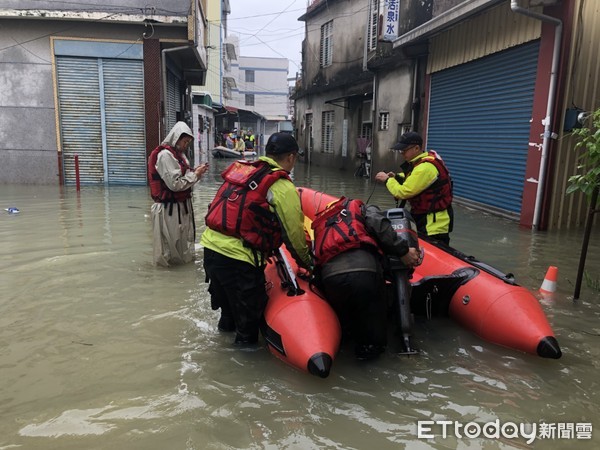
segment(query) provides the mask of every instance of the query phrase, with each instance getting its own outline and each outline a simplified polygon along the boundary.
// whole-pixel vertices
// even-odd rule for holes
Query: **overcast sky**
[[[231,13],[228,17],[228,34],[239,36],[240,46],[241,56],[277,57],[289,58],[289,77],[294,77],[300,69],[301,57],[301,45],[304,35],[304,23],[296,20],[306,12],[307,0],[230,0]]]

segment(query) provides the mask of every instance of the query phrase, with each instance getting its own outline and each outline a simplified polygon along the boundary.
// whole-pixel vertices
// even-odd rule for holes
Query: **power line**
[[[237,34],[240,38],[240,47],[253,47],[264,46],[276,54],[288,58],[291,63],[295,66],[297,70],[301,70],[300,65],[296,62],[302,58],[290,58],[290,55],[284,55],[278,50],[269,45],[269,42],[279,42],[283,39],[277,37],[284,36],[288,38],[293,38],[313,33],[320,30],[320,25],[315,25],[310,27],[292,28],[288,30],[294,31],[298,30],[298,33],[289,34],[287,35],[280,33],[281,28],[274,34],[272,29],[266,33],[261,33],[271,23],[276,19],[286,12],[287,8],[280,12],[241,17],[234,19],[228,18],[228,22],[231,20],[244,20],[244,23],[251,23],[251,18],[256,18],[274,16],[268,23],[255,32],[246,27],[235,27],[228,30],[233,34]],[[362,6],[357,10],[348,12],[335,17],[333,20],[338,20],[345,17],[349,17],[369,10],[369,5]],[[314,60],[319,59],[319,55],[315,53],[311,47],[307,46],[306,50]],[[334,64],[341,64],[354,62],[359,59],[355,59],[347,61],[334,61]],[[251,39],[256,39],[258,42],[252,44]],[[302,48],[298,48],[297,52],[301,54]],[[306,11],[305,7],[296,11]],[[305,28],[305,31],[300,32],[301,28]],[[260,32],[261,36],[257,36]]]
[[[272,15],[276,15],[278,16],[285,12],[289,13],[301,11],[306,11],[306,8],[302,8],[291,10],[287,10],[287,7],[284,11],[277,13],[279,12],[271,13],[259,14],[251,16],[238,17],[234,18],[228,18],[228,21],[233,20],[233,21],[242,20],[246,20],[256,18],[267,17]]]

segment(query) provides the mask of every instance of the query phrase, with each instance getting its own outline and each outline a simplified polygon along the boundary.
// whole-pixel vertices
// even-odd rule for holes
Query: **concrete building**
[[[236,76],[237,88],[233,90],[232,106],[253,110],[267,117],[274,117],[268,120],[287,120],[289,108],[289,90],[287,80],[289,59],[285,58],[251,57],[240,55],[238,63],[233,65],[233,72]]]
[[[594,63],[600,44],[597,34],[600,12],[596,3],[584,0],[418,0],[371,0],[371,10],[363,13],[364,2],[341,0],[314,0],[300,19],[306,22],[302,78],[296,93],[296,122],[300,139],[311,149],[311,162],[347,169],[356,167],[355,152],[348,150],[359,136],[371,141],[373,172],[397,168],[402,156],[389,150],[402,132],[411,129],[422,133],[428,146],[442,155],[453,177],[456,201],[516,220],[523,226],[538,229],[575,227],[584,223],[588,208],[584,195],[565,195],[568,178],[576,173],[579,154],[569,133],[575,125],[577,113],[596,110],[600,105],[600,67]],[[357,61],[363,61],[363,71],[359,72]]]
[[[257,139],[258,145],[261,149],[272,133],[282,130],[290,130],[285,125],[290,123],[290,102],[288,80],[287,82],[289,60],[285,58],[255,57],[244,56],[240,55],[239,42],[237,36],[228,36],[226,42],[230,47],[226,54],[228,61],[224,65],[223,77],[224,101],[221,115],[218,121],[222,130],[242,129],[246,131],[250,128]]]
[[[255,112],[261,115],[264,119],[258,132],[262,137],[262,141],[266,142],[271,134],[285,129],[284,124],[290,123],[289,108],[290,99],[287,79],[289,60],[285,58],[257,57],[240,56],[238,69],[238,88],[234,93],[234,99],[241,107]]]
[[[306,32],[302,50],[302,75],[295,88],[295,126],[299,145],[307,151],[306,158],[313,164],[329,166],[354,171],[357,160],[357,143],[359,138],[371,139],[373,134],[373,73],[366,70],[365,40],[369,18],[369,11],[362,0],[341,1],[313,1],[299,20],[304,21]]]
[[[142,0],[82,0],[75,2],[3,0],[0,10],[0,183],[75,184],[77,160],[81,184],[146,184],[146,159],[148,154],[164,137],[177,120],[192,121],[188,86],[204,83],[207,68],[205,30],[207,24],[205,0],[173,0],[154,3],[152,7]]]
[[[231,11],[229,0],[206,0],[208,26],[207,27],[207,44],[206,49],[208,66],[204,84],[192,86],[192,114],[193,128],[196,132],[196,140],[194,146],[195,160],[204,160],[215,145],[216,134],[215,115],[224,102],[224,85],[223,80],[224,66],[229,64],[229,58],[227,54],[231,55],[231,45],[224,42],[227,34],[227,18]]]

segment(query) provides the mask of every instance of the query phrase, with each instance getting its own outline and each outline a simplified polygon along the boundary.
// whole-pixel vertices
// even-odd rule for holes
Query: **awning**
[[[247,118],[250,116],[255,116],[264,121],[265,117],[259,113],[255,111],[248,110],[231,106],[223,106],[222,108],[229,114],[234,114],[240,116],[240,118]]]
[[[182,71],[184,79],[191,85],[204,85],[205,83],[207,69],[204,64],[195,46],[192,45],[188,46],[182,46],[182,48],[176,50],[168,53],[169,57]],[[169,46],[165,46],[164,49],[169,49]]]
[[[404,34],[393,41],[393,48],[397,48],[426,39],[480,12],[503,1],[504,0],[469,0],[461,3],[426,22]]]
[[[332,105],[348,109],[349,107],[344,104],[348,99],[358,97],[363,97],[364,100],[371,100],[373,96],[372,97],[372,92],[363,92],[365,93],[350,94],[343,96],[327,100],[323,103],[328,104],[332,104]]]
[[[266,120],[265,116],[264,116],[261,114],[255,111],[248,111],[257,117],[262,120]]]

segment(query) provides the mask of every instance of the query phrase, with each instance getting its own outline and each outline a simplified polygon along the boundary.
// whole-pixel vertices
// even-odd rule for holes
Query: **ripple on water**
[[[186,394],[174,394],[152,399],[137,398],[128,400],[129,405],[120,406],[112,404],[97,408],[66,410],[59,415],[43,422],[26,425],[19,430],[20,436],[39,437],[58,437],[68,435],[72,436],[101,435],[118,428],[123,421],[152,420],[179,416],[188,411],[204,408],[206,404],[197,396]]]

